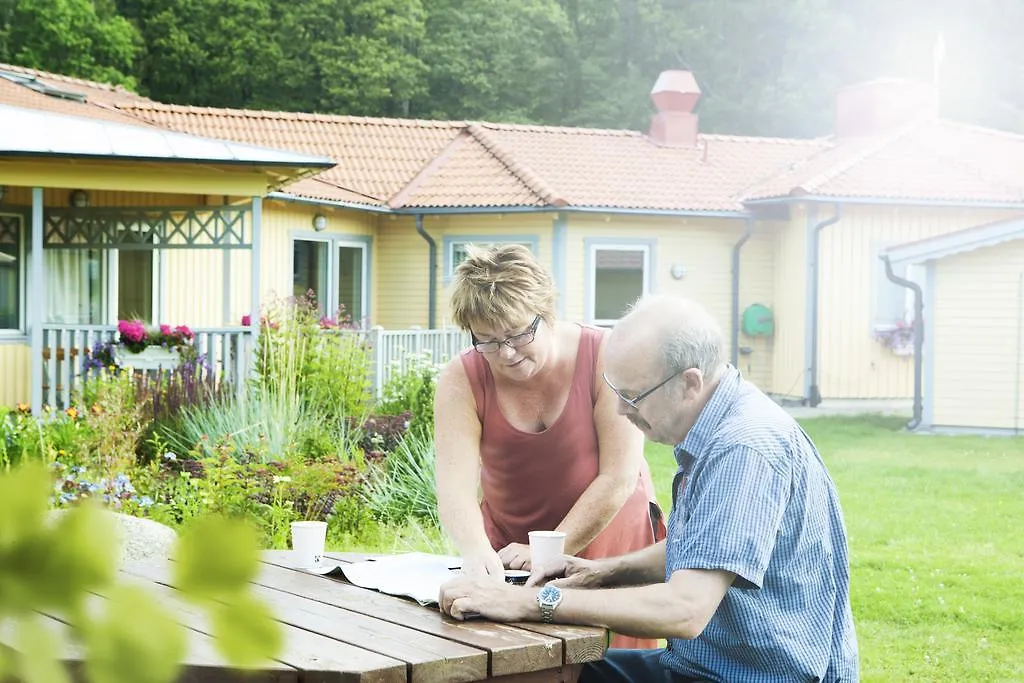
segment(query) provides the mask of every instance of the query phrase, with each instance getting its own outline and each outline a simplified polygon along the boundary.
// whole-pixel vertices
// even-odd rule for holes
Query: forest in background
[[[949,118],[1024,133],[1024,43],[1015,35],[1024,23],[1024,2],[1013,0],[621,0],[0,0],[0,61],[123,85],[162,102],[193,105],[345,114],[645,129],[652,110],[648,94],[660,70],[677,68],[693,70],[704,93],[698,108],[703,132],[812,138],[831,132],[835,94],[842,86],[879,77],[930,79],[939,56],[941,114]]]

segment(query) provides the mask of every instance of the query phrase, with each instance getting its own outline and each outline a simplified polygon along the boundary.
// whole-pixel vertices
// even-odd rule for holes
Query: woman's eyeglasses
[[[475,336],[471,339],[475,350],[480,353],[486,354],[495,353],[500,349],[502,345],[506,345],[513,349],[523,347],[533,342],[542,317],[537,315],[528,330],[522,333],[512,336],[500,341],[487,341],[483,342],[476,340]]]

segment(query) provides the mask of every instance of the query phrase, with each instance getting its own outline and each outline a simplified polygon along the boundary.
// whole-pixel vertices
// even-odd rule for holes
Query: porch
[[[371,362],[368,368],[374,397],[381,398],[383,388],[394,376],[408,371],[420,358],[438,364],[452,358],[469,345],[469,335],[456,328],[391,330],[378,326],[367,330],[324,331],[324,335],[357,335],[369,346]],[[96,344],[115,343],[117,336],[117,325],[88,325],[44,324],[43,329],[42,372],[42,404],[62,409],[70,406],[75,393],[89,373]],[[256,340],[251,327],[209,327],[193,328],[195,348],[203,364],[219,382],[226,383],[240,392],[249,376]]]

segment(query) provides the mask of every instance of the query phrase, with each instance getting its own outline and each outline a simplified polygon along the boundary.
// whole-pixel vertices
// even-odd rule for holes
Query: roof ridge
[[[799,186],[804,192],[812,192],[820,187],[867,160],[921,125],[922,120],[915,120],[886,135],[880,136],[875,140],[870,142],[862,149],[823,171],[813,176]],[[842,143],[838,143],[833,149],[840,149]],[[813,159],[817,154],[807,160]],[[829,150],[823,150],[823,154]]]
[[[385,202],[389,208],[395,209],[403,207],[408,199],[412,196],[433,173],[437,169],[445,163],[464,143],[471,136],[464,127],[453,138],[440,152],[436,154],[397,192]]]
[[[465,127],[466,123],[458,120],[421,119],[390,117],[373,117],[342,114],[332,114],[259,109],[225,108],[203,106],[174,104],[152,101],[150,102],[133,102],[118,104],[119,108],[130,110],[201,114],[215,114],[220,116],[250,119],[290,120],[335,123],[356,123],[413,127],[420,126],[452,128]]]
[[[359,195],[373,201],[381,202],[381,198],[375,197],[364,192],[350,188],[328,179],[324,178],[322,174],[319,174],[314,176],[309,177],[308,180],[320,183],[348,192]]]
[[[612,137],[643,137],[643,132],[630,129],[622,129],[587,127],[577,127],[560,125],[528,124],[507,123],[487,121],[471,121],[468,125],[475,125],[483,129],[503,131],[560,133],[576,135],[596,135]]]
[[[532,192],[543,201],[552,206],[559,207],[566,206],[569,202],[559,195],[545,183],[543,179],[525,164],[517,161],[508,153],[478,124],[470,124],[466,129],[485,149],[501,163]]]
[[[1024,133],[1020,133],[994,128],[948,119],[938,119],[937,123],[941,125],[947,125],[955,128],[959,128],[967,131],[989,135],[995,137],[1009,138],[1020,142],[1024,142]]]

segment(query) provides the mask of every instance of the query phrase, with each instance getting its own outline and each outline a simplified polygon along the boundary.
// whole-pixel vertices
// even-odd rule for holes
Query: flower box
[[[173,370],[181,363],[181,355],[179,350],[157,346],[149,346],[138,352],[132,352],[121,346],[115,346],[113,350],[115,363],[123,367],[130,367],[136,370]]]

